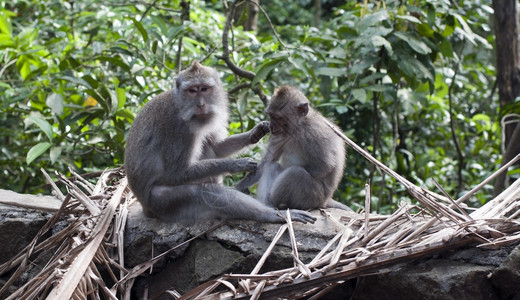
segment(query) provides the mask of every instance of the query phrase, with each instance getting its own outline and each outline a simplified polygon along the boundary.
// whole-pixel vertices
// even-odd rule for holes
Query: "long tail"
[[[351,208],[344,204],[332,199],[330,199],[327,203],[326,208],[336,208],[341,209],[347,211],[353,211]]]

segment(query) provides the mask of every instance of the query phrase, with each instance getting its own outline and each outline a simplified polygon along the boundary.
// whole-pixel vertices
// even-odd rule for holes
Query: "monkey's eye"
[[[209,89],[206,87],[202,87],[201,90],[203,92],[207,91]]]
[[[188,91],[189,94],[196,94],[197,93],[197,89],[195,88],[189,88]]]

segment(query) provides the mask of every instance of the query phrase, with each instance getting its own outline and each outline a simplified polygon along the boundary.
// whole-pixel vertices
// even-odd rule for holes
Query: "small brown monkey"
[[[267,110],[271,120],[270,125],[271,136],[267,148],[267,152],[256,172],[251,173],[238,183],[236,188],[241,191],[246,191],[249,186],[258,182],[257,197],[259,201],[273,207],[282,208],[312,209],[329,207],[351,210],[349,207],[336,201],[331,198],[343,175],[345,160],[345,150],[343,141],[328,126],[323,116],[309,106],[309,100],[296,88],[288,86],[281,86],[275,91]]]
[[[228,103],[226,94],[216,70],[194,62],[191,67],[177,75],[174,89],[160,94],[148,102],[136,118],[128,134],[125,155],[125,167],[130,187],[143,207],[144,213],[148,216],[189,224],[201,219],[250,219],[267,222],[283,222],[277,211],[236,190],[221,185],[223,174],[246,171],[254,171],[258,165],[250,159],[234,159],[224,158],[249,145],[256,143],[269,131],[268,122],[262,122],[248,132],[227,137],[228,110]],[[302,222],[312,222],[316,219],[306,211],[291,210],[292,219]]]

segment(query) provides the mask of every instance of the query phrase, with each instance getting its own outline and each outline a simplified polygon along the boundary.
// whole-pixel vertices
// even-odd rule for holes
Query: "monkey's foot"
[[[291,218],[292,220],[304,223],[311,223],[313,224],[317,219],[311,213],[301,210],[293,209],[288,210],[290,211]]]

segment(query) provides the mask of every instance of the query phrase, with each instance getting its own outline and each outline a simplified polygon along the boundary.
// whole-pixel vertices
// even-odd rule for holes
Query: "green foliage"
[[[261,29],[256,33],[233,29],[230,56],[237,65],[256,74],[251,84],[260,86],[268,96],[280,83],[299,86],[322,113],[336,121],[348,136],[383,162],[416,183],[435,190],[430,179],[435,179],[454,197],[483,180],[495,167],[499,159],[500,131],[497,119],[497,99],[492,90],[495,73],[493,57],[493,38],[488,22],[492,12],[490,1],[459,1],[458,8],[445,1],[366,1],[360,4],[338,4],[334,1],[323,1],[322,25],[318,29],[308,25],[312,19],[311,1],[298,1],[280,6],[278,2],[261,2],[280,36],[279,41],[263,15],[259,19]],[[6,187],[20,191],[38,187],[43,181],[38,169],[66,171],[69,166],[83,173],[122,164],[126,132],[143,103],[159,92],[168,89],[177,70],[197,59],[218,68],[228,89],[248,80],[234,76],[218,57],[222,51],[221,37],[225,19],[221,1],[191,1],[190,21],[181,22],[179,1],[164,1],[151,8],[135,2],[124,4],[92,0],[79,2],[16,0],[2,4],[0,12],[0,87],[4,90],[0,95],[2,113],[0,117],[0,161],[5,167],[0,178]],[[406,194],[402,187],[376,170],[363,158],[349,150],[345,178],[335,196],[354,207],[364,201],[364,184],[371,180],[374,206],[388,213]],[[229,132],[245,131],[264,118],[262,102],[250,89],[231,94],[232,123]],[[489,198],[491,188],[487,187],[474,201],[476,206]],[[464,160],[458,158],[454,138],[460,146]],[[458,165],[461,165],[462,185],[458,181]],[[252,155],[258,159],[262,154],[256,147]],[[179,53],[181,65],[175,63]],[[182,36],[182,52],[178,52]],[[449,119],[453,118],[453,134]]]

